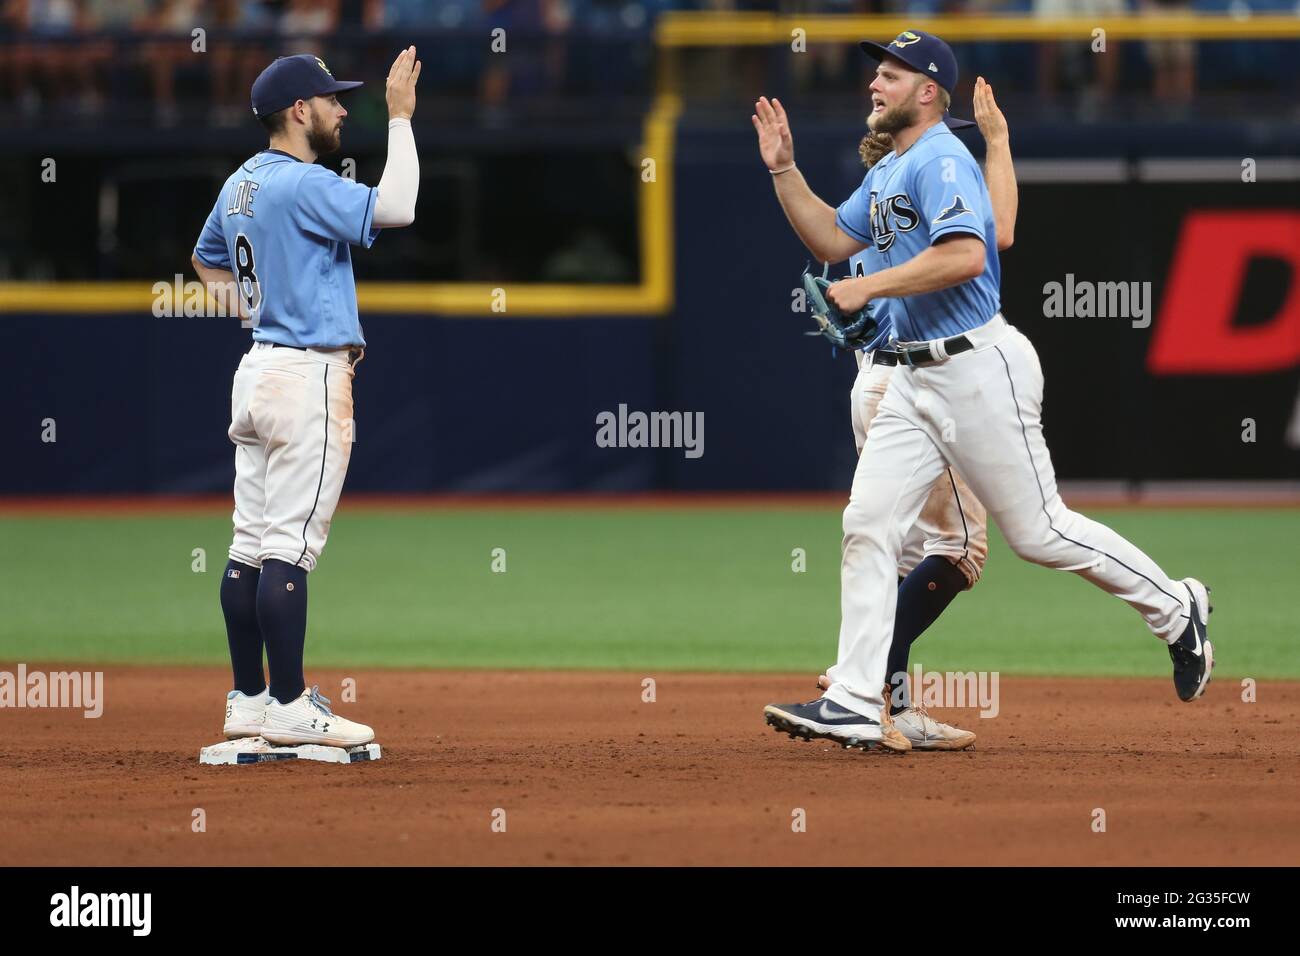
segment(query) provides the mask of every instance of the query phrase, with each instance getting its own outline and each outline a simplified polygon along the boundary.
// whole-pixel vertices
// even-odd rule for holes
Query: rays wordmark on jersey
[[[909,232],[920,223],[920,218],[911,199],[904,193],[887,197],[882,200],[877,200],[877,194],[873,192],[871,196],[870,217],[873,240],[877,251],[885,252],[892,246],[898,232]]]

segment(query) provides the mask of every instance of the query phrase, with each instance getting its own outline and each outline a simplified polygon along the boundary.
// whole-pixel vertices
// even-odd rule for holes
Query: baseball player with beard
[[[362,745],[374,739],[372,728],[334,715],[316,687],[306,688],[303,666],[307,613],[307,579],[324,546],[349,463],[353,430],[352,380],[366,345],[358,318],[350,246],[371,247],[381,229],[412,224],[419,182],[419,164],[410,122],[421,65],[412,46],[398,56],[387,79],[388,157],[377,188],[355,183],[314,163],[320,156],[338,150],[345,111],[337,95],[363,84],[336,81],[322,60],[308,54],[277,58],[257,79],[252,88],[252,110],[269,134],[269,146],[243,163],[226,181],[200,235],[191,262],[204,283],[238,288],[239,312],[253,327],[253,343],[234,376],[229,437],[235,445],[234,532],[220,591],[235,684],[227,696],[224,730],[226,738],[261,736],[276,744]],[[269,687],[263,673],[263,649],[270,673]]]
[[[976,734],[934,720],[922,705],[911,703],[907,678],[910,647],[961,591],[971,589],[980,578],[987,555],[987,511],[952,468],[948,468],[934,484],[917,521],[903,539],[896,614],[887,667],[891,689],[889,707],[893,724],[916,750],[963,750],[975,744]],[[1012,246],[1018,205],[1017,187],[1006,121],[997,105],[991,86],[980,76],[974,87],[975,120],[986,142],[985,171],[1000,253]],[[859,372],[851,391],[851,417],[856,446],[859,455],[896,365],[856,350]],[[859,154],[867,170],[895,149],[891,135],[879,124],[860,141]],[[849,258],[850,274],[860,277],[883,268],[879,256],[868,249]],[[944,117],[949,129],[958,130],[971,126],[970,122]],[[818,688],[828,690],[831,680],[824,674],[818,678]],[[885,303],[878,303],[877,320],[887,321]]]
[[[862,186],[836,210],[814,195],[795,167],[789,123],[781,106],[761,99],[753,121],[779,200],[795,231],[819,261],[840,262],[869,247],[879,266],[830,286],[828,297],[844,316],[881,302],[892,328],[892,341],[871,359],[896,366],[867,433],[844,518],[841,626],[837,664],[827,672],[829,686],[818,701],[765,707],[766,721],[793,736],[823,738],[866,749],[910,750],[911,743],[891,722],[885,696],[904,542],[944,473],[956,471],[992,515],[1013,551],[1026,560],[1075,573],[1131,605],[1169,649],[1176,692],[1184,702],[1199,698],[1210,678],[1214,655],[1208,639],[1208,589],[1194,577],[1175,582],[1144,553],[1114,531],[1064,507],[1040,423],[1044,379],[1033,345],[1000,314],[996,228],[988,186],[969,152],[943,122],[957,74],[956,60],[946,42],[919,31],[905,31],[886,46],[864,41],[860,47],[879,64],[872,84],[871,129],[891,133],[894,149],[869,170]]]

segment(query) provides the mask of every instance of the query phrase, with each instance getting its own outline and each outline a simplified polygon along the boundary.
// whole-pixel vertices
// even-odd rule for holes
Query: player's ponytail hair
[[[864,166],[869,169],[873,166],[885,155],[895,149],[891,134],[880,132],[868,132],[863,138],[859,145],[858,151]]]

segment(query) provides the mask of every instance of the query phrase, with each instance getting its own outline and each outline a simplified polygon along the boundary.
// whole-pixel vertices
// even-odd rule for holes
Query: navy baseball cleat
[[[766,722],[778,730],[786,733],[793,739],[809,740],[816,738],[831,740],[846,748],[859,747],[865,751],[879,748],[894,752],[905,752],[911,749],[911,744],[893,725],[887,716],[883,728],[880,722],[851,711],[824,697],[804,704],[769,704],[764,709]]]
[[[1189,595],[1189,623],[1178,640],[1168,646],[1173,666],[1173,680],[1179,699],[1189,702],[1201,696],[1210,679],[1214,661],[1212,645],[1208,640],[1208,618],[1212,608],[1209,602],[1209,590],[1195,578],[1185,578],[1180,582],[1187,588]]]

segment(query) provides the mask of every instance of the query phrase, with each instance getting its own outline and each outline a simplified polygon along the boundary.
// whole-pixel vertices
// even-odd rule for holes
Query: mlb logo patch
[[[236,579],[240,579],[240,570],[236,569],[230,569],[227,573],[228,578]]]

